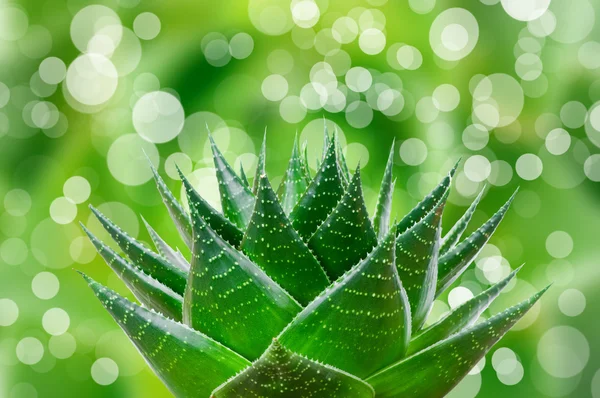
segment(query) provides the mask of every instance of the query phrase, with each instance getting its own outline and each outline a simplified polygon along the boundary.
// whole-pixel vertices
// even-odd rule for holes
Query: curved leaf
[[[251,366],[218,388],[213,392],[212,397],[217,398],[260,397],[269,397],[294,398],[298,397],[359,398],[374,398],[374,390],[365,382],[345,372],[327,365],[312,361],[290,351],[284,348],[275,338],[268,350]]]
[[[134,295],[143,305],[160,313],[167,317],[180,321],[182,317],[182,306],[183,298],[161,283],[146,274],[138,268],[129,263],[101,241],[82,224],[81,226],[98,252],[105,261],[127,286]]]
[[[156,374],[176,397],[208,397],[212,390],[232,376],[249,366],[250,362],[234,352],[202,334],[152,311],[139,306],[122,297],[115,292],[101,285],[85,275],[83,276],[103,305],[132,341]]]
[[[109,233],[121,249],[134,264],[146,273],[159,281],[171,289],[176,293],[182,295],[185,290],[187,277],[187,273],[169,262],[159,255],[153,252],[136,240],[132,238],[113,223],[94,207],[90,205],[90,208],[102,225]]]
[[[259,179],[256,203],[252,217],[241,245],[241,248],[250,259],[259,266],[277,283],[294,297],[300,304],[305,305],[312,300],[330,284],[329,280],[325,272],[311,252],[292,227],[278,202],[276,195],[273,191],[266,175],[262,174]]]
[[[375,212],[373,219],[373,226],[379,240],[386,236],[389,230],[395,181],[393,181],[393,172],[394,141],[390,150],[377,201]]]
[[[408,355],[410,355],[434,344],[439,341],[443,340],[449,336],[462,330],[466,327],[470,326],[475,323],[480,316],[489,306],[514,277],[521,267],[519,267],[504,279],[460,306],[458,307],[438,322],[426,329],[412,340],[409,346]]]
[[[241,180],[226,161],[222,154],[217,147],[211,134],[209,134],[214,163],[216,170],[216,175],[219,185],[220,197],[224,215],[240,229],[245,229],[250,219],[254,204],[255,199],[251,191]]]
[[[294,143],[291,157],[288,164],[288,167],[277,192],[283,209],[286,215],[290,214],[294,207],[307,189],[310,183],[310,179],[307,177],[302,160],[298,151],[298,142],[296,136]]]
[[[372,226],[365,204],[361,186],[360,167],[358,167],[346,192],[331,214],[308,241],[308,245],[320,261],[327,273],[332,279],[336,279],[361,261],[377,244],[377,238]]]
[[[395,230],[391,232],[367,258],[342,277],[307,306],[280,335],[280,342],[289,349],[308,357],[331,365],[360,377],[364,377],[400,359],[405,353],[410,337],[410,309],[395,266]]]
[[[413,333],[419,330],[425,321],[435,297],[438,270],[437,266],[441,229],[442,216],[448,194],[441,198],[436,206],[422,219],[396,238],[396,263],[399,275],[407,294],[411,309]]]
[[[338,159],[338,166],[340,169],[340,174],[342,177],[345,185],[346,187],[351,179],[350,172],[340,143],[338,139],[336,139],[336,143],[337,143],[336,147]],[[337,131],[335,134],[337,135]]]
[[[243,237],[243,232],[238,229],[235,225],[216,210],[207,202],[202,197],[193,187],[180,171],[180,176],[185,188],[188,199],[190,209],[194,209],[209,225],[217,233],[231,244],[235,246],[239,245]]]
[[[424,217],[434,208],[441,198],[449,192],[449,188],[453,177],[459,164],[460,160],[459,160],[442,181],[416,206],[397,224],[397,233],[400,234],[407,230]]]
[[[310,184],[307,190],[290,214],[290,218],[293,226],[303,239],[307,240],[329,215],[338,203],[344,192],[344,188],[337,164],[337,159],[334,141],[327,149],[327,154],[317,174]]]
[[[440,249],[440,254],[442,255],[446,253],[455,246],[466,229],[478,205],[482,198],[485,191],[485,186],[476,198],[469,207],[464,214],[453,226],[447,234],[443,237],[442,242]]]
[[[245,186],[249,188],[250,186],[248,180],[242,164],[240,161],[240,166],[239,175],[242,182]]]
[[[286,326],[301,309],[299,304],[265,274],[262,270],[213,231],[196,212],[192,210],[192,220],[194,235],[193,255],[188,285],[184,298],[183,319],[185,323],[233,349],[245,357],[251,359],[258,358],[270,344],[272,339]]]
[[[537,301],[547,289],[546,288],[525,301],[489,319],[432,346],[377,373],[366,380],[375,388],[377,397],[441,398],[456,386],[487,352]]]
[[[310,183],[312,179],[309,168],[308,157],[307,141],[304,141],[302,145],[300,159],[302,163],[303,168],[303,172]]]
[[[168,211],[170,216],[174,223],[181,237],[187,246],[191,249],[192,243],[192,236],[190,219],[187,213],[168,188],[163,180],[160,176],[155,168],[149,160],[149,162],[157,188]]]
[[[438,262],[438,279],[436,296],[438,296],[450,286],[462,273],[471,263],[479,253],[483,247],[489,240],[504,217],[510,206],[518,190],[517,190],[501,208],[483,225],[466,239],[442,256],[440,258]]]
[[[190,265],[180,252],[173,249],[167,244],[147,221],[142,216],[142,219],[158,253],[168,261],[178,267],[182,270],[187,273],[189,271]]]

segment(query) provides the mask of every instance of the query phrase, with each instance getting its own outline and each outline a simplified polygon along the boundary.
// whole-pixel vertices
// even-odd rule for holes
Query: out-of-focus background
[[[109,242],[87,207],[92,203],[138,239],[149,241],[141,215],[176,247],[182,245],[155,190],[144,151],[177,194],[181,192],[174,164],[178,164],[212,205],[220,206],[207,139],[208,126],[228,160],[252,177],[263,132],[267,128],[267,171],[275,186],[285,170],[295,134],[307,141],[312,168],[322,147],[323,124],[338,132],[351,168],[360,161],[369,208],[373,209],[388,150],[395,138],[394,172],[398,179],[394,211],[398,219],[435,185],[459,158],[463,157],[443,223],[448,229],[482,188],[487,191],[469,231],[483,223],[519,186],[520,190],[507,217],[476,262],[446,295],[435,302],[430,323],[525,262],[524,269],[484,316],[495,313],[553,282],[543,300],[487,356],[450,396],[454,398],[493,397],[600,397],[600,341],[598,334],[600,259],[597,245],[600,221],[600,4],[598,0],[239,0],[234,2],[133,0],[0,0],[0,396],[12,398],[73,397],[157,397],[170,396],[74,270],[81,270],[125,295],[126,288],[94,252],[78,225],[80,221]]]

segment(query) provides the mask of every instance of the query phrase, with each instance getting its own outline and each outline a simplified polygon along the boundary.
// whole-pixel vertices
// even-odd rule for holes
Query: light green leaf
[[[381,185],[379,193],[374,217],[373,218],[373,226],[379,240],[386,236],[389,230],[395,180],[393,182],[393,167],[394,147],[394,143],[392,143]]]
[[[173,249],[167,244],[147,221],[142,216],[142,219],[145,225],[158,253],[164,258],[168,261],[187,273],[189,270],[190,266],[186,259],[180,252]]]
[[[176,293],[180,295],[184,294],[187,278],[187,272],[172,264],[159,255],[153,252],[136,240],[130,237],[127,233],[123,231],[94,207],[89,206],[102,225],[109,233],[113,239],[132,262],[146,273],[171,289]]]
[[[204,335],[186,326],[133,303],[88,277],[83,275],[90,286],[106,309],[129,337],[146,360],[151,368],[175,396],[180,397],[201,398],[208,397],[213,389],[245,368],[251,365],[249,361],[227,348]]]
[[[180,321],[182,317],[182,306],[183,298],[161,283],[146,274],[141,270],[125,260],[110,248],[102,242],[81,223],[81,226],[98,252],[105,261],[127,286],[134,295],[143,305],[160,313],[167,317]]]
[[[242,250],[255,263],[259,266],[277,283],[295,298],[300,304],[305,305],[311,301],[330,284],[329,280],[325,272],[316,259],[291,225],[278,202],[276,195],[273,191],[266,175],[258,176],[259,182],[256,203],[252,217],[241,245]]]
[[[258,358],[270,344],[272,339],[286,326],[301,309],[300,305],[256,265],[214,232],[196,212],[192,210],[194,241],[190,276],[184,299],[183,319],[185,323],[197,330],[226,345],[247,358],[254,359]]]
[[[327,273],[332,279],[336,279],[363,259],[377,244],[377,238],[372,226],[364,200],[362,190],[360,172],[360,167],[358,167],[346,192],[331,214],[309,240],[308,245],[320,261]]]
[[[202,197],[193,187],[180,171],[180,176],[183,183],[188,199],[190,209],[194,209],[208,224],[208,225],[224,239],[234,246],[238,246],[243,238],[243,232],[238,229],[235,225],[216,210],[207,202]]]
[[[212,398],[265,397],[295,398],[300,397],[355,398],[374,398],[374,390],[368,384],[352,375],[327,365],[312,361],[288,350],[275,339],[268,350],[250,367],[213,391]]]
[[[173,220],[178,231],[187,246],[191,249],[192,243],[192,236],[190,219],[187,213],[171,192],[150,161],[149,162],[150,166],[159,192],[172,220]]]
[[[307,176],[298,149],[298,142],[296,136],[294,143],[291,157],[289,161],[287,170],[278,189],[278,195],[281,204],[286,215],[289,215],[310,184],[310,180]]]
[[[280,335],[279,340],[286,348],[305,356],[331,365],[362,378],[367,376],[380,369],[397,361],[404,356],[410,337],[410,308],[395,267],[395,230],[390,233],[368,257],[338,280],[306,307]]]
[[[515,276],[520,269],[520,267],[504,279],[478,295],[458,307],[438,322],[423,331],[412,340],[409,346],[408,355],[411,355],[440,341],[445,339],[451,335],[459,332],[465,328],[474,324],[481,315]]]
[[[252,192],[255,196],[258,189],[259,179],[260,176],[266,173],[266,129],[265,131],[262,144],[260,152],[258,157],[258,161],[253,182]]]
[[[495,231],[507,212],[518,190],[517,190],[503,206],[483,225],[466,239],[439,258],[438,265],[438,279],[436,296],[438,296],[450,286],[464,271],[476,257]]]
[[[209,133],[209,137],[213,154],[213,158],[216,170],[216,175],[219,185],[220,197],[224,215],[240,229],[245,229],[250,219],[254,204],[255,198],[251,191],[235,173],[231,167],[226,161],[222,154],[217,147],[212,137]]]
[[[308,240],[310,237],[329,215],[338,203],[344,192],[344,188],[337,164],[337,159],[334,141],[328,149],[324,160],[315,177],[311,182],[307,190],[290,214],[290,218],[293,226],[299,234],[304,240]]]
[[[464,214],[453,226],[443,238],[440,250],[440,256],[446,253],[455,246],[466,229],[477,207],[483,196],[485,190],[485,186],[476,198],[469,207]]]
[[[435,207],[423,218],[406,231],[396,238],[396,263],[399,275],[407,294],[411,309],[413,333],[419,330],[425,321],[435,297],[438,270],[437,265],[440,240],[442,215],[448,195],[446,194],[440,199]]]
[[[377,398],[387,398],[407,397],[414,398],[442,398],[461,381],[488,351],[537,301],[546,290],[546,288],[525,301],[489,319],[432,346],[385,369],[365,380],[375,388]]]
[[[442,197],[448,193],[451,181],[455,173],[459,163],[457,162],[455,165],[445,178],[416,206],[397,224],[397,230],[399,235],[411,227],[421,219],[433,209]]]
[[[312,179],[310,172],[308,160],[308,156],[307,141],[304,141],[302,145],[300,158],[302,162],[303,167],[303,171],[309,183]]]

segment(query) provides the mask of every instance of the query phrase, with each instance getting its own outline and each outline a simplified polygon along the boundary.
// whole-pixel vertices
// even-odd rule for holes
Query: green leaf
[[[493,317],[430,347],[379,372],[366,380],[374,387],[378,398],[394,397],[428,398],[439,398],[443,397],[456,386],[490,349],[537,301],[547,289],[546,288],[525,301]]]
[[[211,228],[232,245],[237,247],[240,243],[243,237],[243,232],[238,229],[235,225],[216,210],[207,202],[202,197],[193,187],[180,171],[180,176],[185,188],[188,199],[190,209],[194,209],[208,224]]]
[[[265,131],[261,148],[258,159],[258,163],[256,168],[255,175],[253,182],[252,192],[255,196],[258,189],[259,179],[260,176],[266,173],[265,164],[266,166],[266,129]]]
[[[344,188],[337,164],[337,159],[334,141],[327,150],[327,154],[315,177],[311,182],[307,190],[290,214],[293,226],[299,234],[304,240],[308,240],[314,232],[323,222],[338,203],[344,192]]]
[[[249,361],[210,338],[184,325],[169,319],[157,313],[139,306],[122,297],[115,292],[101,285],[85,275],[83,276],[106,309],[129,337],[146,360],[152,369],[174,395],[178,397],[208,397],[213,389],[245,368],[251,365]]]
[[[374,398],[374,390],[368,384],[352,375],[327,365],[312,361],[288,350],[275,339],[268,350],[250,367],[213,391],[212,398],[269,397],[294,398],[298,397],[357,398]]]
[[[136,240],[132,238],[113,223],[94,207],[89,206],[102,225],[109,233],[113,239],[132,262],[146,273],[159,281],[181,296],[185,292],[187,273],[169,262],[159,255],[153,252]]]
[[[483,196],[485,190],[485,186],[476,198],[469,207],[464,214],[453,226],[443,238],[440,250],[440,254],[442,255],[446,253],[455,246],[466,229],[477,207]]]
[[[404,355],[410,339],[410,308],[395,267],[395,231],[391,231],[389,235],[360,263],[333,284],[306,307],[280,335],[279,340],[286,348],[305,356],[331,365],[360,377],[365,377],[382,368],[399,360]]]
[[[169,246],[142,216],[142,219],[158,253],[164,258],[168,261],[187,273],[189,271],[190,265],[182,254],[178,251],[176,251]]]
[[[109,247],[102,242],[81,223],[81,226],[99,253],[105,261],[127,286],[134,295],[143,305],[160,313],[167,317],[180,321],[182,317],[182,306],[183,298],[161,283],[146,274],[138,268],[125,260]]]
[[[267,175],[258,176],[259,182],[256,203],[252,217],[241,245],[242,250],[255,263],[259,266],[277,283],[294,297],[301,305],[306,305],[328,286],[330,282],[325,272],[311,252],[292,227],[284,213],[268,180]]]
[[[296,136],[294,143],[291,157],[289,161],[287,170],[278,189],[278,195],[281,204],[286,215],[289,215],[310,184],[310,179],[307,178],[303,163],[298,150],[298,142]]]
[[[258,358],[270,344],[272,339],[286,326],[301,309],[300,305],[291,297],[262,270],[213,231],[193,209],[192,214],[194,237],[193,254],[189,282],[184,298],[183,319],[185,323],[233,349],[245,357],[251,359]]]
[[[323,146],[322,151],[321,160],[324,160],[327,154],[327,151],[330,144],[330,138],[325,118],[324,120],[323,118],[324,126]]]
[[[231,167],[226,161],[222,154],[217,147],[212,137],[209,133],[209,137],[213,154],[213,158],[216,170],[216,175],[219,185],[220,197],[224,215],[240,229],[245,229],[250,219],[254,204],[255,198],[251,191],[235,173]]]
[[[426,329],[412,340],[409,346],[408,355],[411,355],[440,341],[474,324],[481,315],[515,276],[520,269],[520,267],[504,279],[460,306],[458,307],[438,322]]]
[[[308,160],[308,156],[307,141],[304,141],[302,145],[300,158],[302,163],[303,169],[304,174],[309,183],[312,179],[310,172]]]
[[[240,161],[240,168],[239,175],[240,173],[240,178],[244,185],[249,188],[250,187],[249,184],[248,179],[245,173],[242,163]]]
[[[308,245],[320,261],[327,273],[332,279],[336,279],[363,259],[377,244],[377,238],[372,226],[363,196],[361,184],[360,167],[358,167],[346,192],[334,210],[309,240]]]
[[[438,270],[437,265],[440,240],[442,215],[447,198],[447,193],[426,216],[396,238],[396,263],[399,275],[407,294],[411,309],[413,333],[419,330],[425,321],[435,297]]]
[[[192,243],[192,236],[190,219],[187,213],[168,188],[150,161],[149,161],[152,172],[159,192],[168,211],[170,216],[174,223],[180,235],[187,246],[191,249]]]
[[[438,279],[436,296],[438,296],[444,291],[458,278],[477,256],[483,247],[489,240],[504,217],[518,190],[517,190],[503,206],[483,225],[466,239],[439,258],[438,265]]]
[[[338,139],[336,139],[336,143],[337,143],[336,147],[338,159],[338,165],[340,169],[340,173],[346,186],[347,186],[351,178],[347,163],[341,147],[341,145]]]
[[[373,219],[373,226],[379,240],[386,236],[389,230],[395,181],[393,181],[393,172],[394,143],[392,143],[381,185],[374,216]]]
[[[445,178],[416,206],[397,224],[397,230],[399,235],[411,227],[431,211],[437,204],[441,198],[449,192],[450,184],[460,161],[459,160]]]

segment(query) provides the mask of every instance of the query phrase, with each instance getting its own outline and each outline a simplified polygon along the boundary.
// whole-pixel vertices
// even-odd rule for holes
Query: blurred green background
[[[207,140],[208,126],[229,161],[252,176],[263,131],[267,128],[267,170],[274,187],[282,179],[295,134],[307,142],[312,166],[322,148],[323,124],[338,132],[351,168],[361,161],[367,202],[372,210],[390,146],[395,138],[394,158],[397,181],[394,212],[398,219],[435,185],[458,159],[462,159],[443,225],[450,226],[482,188],[487,191],[469,231],[483,223],[519,186],[520,192],[502,225],[476,261],[445,297],[436,300],[430,322],[525,263],[517,281],[498,298],[486,316],[517,302],[553,281],[554,285],[541,301],[483,360],[450,397],[600,397],[600,342],[597,325],[600,272],[597,249],[600,215],[600,32],[598,0],[292,0],[240,0],[236,2],[132,0],[89,1],[78,0],[0,0],[0,396],[14,398],[57,397],[157,397],[170,396],[74,270],[80,270],[131,298],[124,286],[96,254],[78,226],[80,221],[109,243],[86,207],[92,203],[136,238],[150,242],[140,214],[174,246],[183,247],[156,192],[143,150],[177,193],[181,192],[174,165],[178,164],[212,205],[220,206]]]

